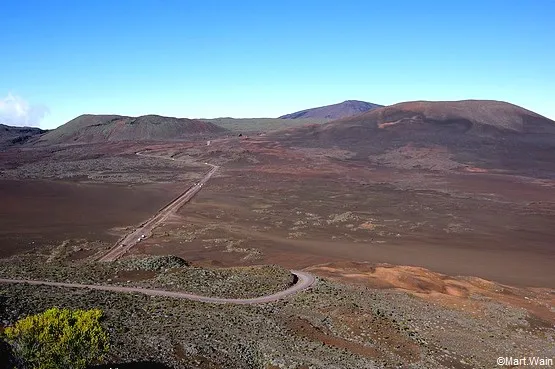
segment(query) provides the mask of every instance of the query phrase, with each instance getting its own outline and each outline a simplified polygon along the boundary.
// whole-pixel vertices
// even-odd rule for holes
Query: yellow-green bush
[[[97,309],[87,310],[75,310],[52,308],[42,313],[26,317],[18,321],[13,327],[9,327],[4,330],[5,339],[11,346],[19,366],[27,369],[81,369],[97,360],[101,360],[108,350],[108,337],[100,322],[102,311]]]

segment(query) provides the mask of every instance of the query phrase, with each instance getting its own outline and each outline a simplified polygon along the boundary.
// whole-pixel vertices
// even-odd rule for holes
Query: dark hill
[[[0,148],[3,148],[14,145],[22,144],[26,142],[39,136],[47,131],[38,128],[32,127],[17,127],[0,124]]]
[[[356,115],[381,107],[381,105],[355,100],[348,100],[341,103],[304,110],[279,117],[281,119],[317,118],[324,119],[338,119]]]
[[[432,102],[423,101],[402,103],[373,110],[360,115],[331,122],[318,126],[308,126],[272,134],[275,138],[289,145],[327,147],[339,147],[354,152],[358,158],[382,165],[404,168],[456,169],[464,166],[508,170],[555,178],[555,122],[538,114],[512,104],[497,101],[465,100],[466,101]]]
[[[87,143],[129,141],[173,140],[205,135],[211,135],[226,132],[226,129],[208,122],[182,118],[164,117],[156,115],[149,115],[137,117],[133,117],[114,115],[82,115],[51,131],[41,137],[40,142],[50,144]]]

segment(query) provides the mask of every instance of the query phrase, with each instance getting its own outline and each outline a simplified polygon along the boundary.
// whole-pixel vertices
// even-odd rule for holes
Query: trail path
[[[104,285],[95,285],[71,283],[54,282],[35,280],[7,279],[0,279],[0,283],[9,284],[24,284],[72,288],[89,289],[114,292],[131,293],[137,293],[152,296],[158,296],[190,300],[209,303],[248,305],[274,302],[301,291],[310,288],[315,282],[315,277],[308,273],[300,271],[291,271],[297,278],[296,283],[287,289],[274,294],[254,298],[242,299],[232,299],[202,296],[188,293],[162,290],[158,289],[150,289],[135,287],[112,286]]]

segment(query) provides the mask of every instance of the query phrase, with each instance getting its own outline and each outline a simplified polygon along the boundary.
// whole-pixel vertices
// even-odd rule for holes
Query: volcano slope
[[[208,122],[182,118],[164,117],[156,115],[133,117],[114,115],[82,115],[51,131],[40,138],[39,143],[48,145],[57,144],[94,143],[128,141],[167,141],[198,137],[209,137],[226,132],[226,129]]]
[[[356,153],[355,159],[398,168],[447,169],[480,168],[502,172],[507,171],[537,177],[552,177],[555,172],[554,152],[555,146],[555,122],[525,109],[508,103],[495,101],[467,100],[447,102],[430,102],[422,101],[402,103],[370,111],[360,115],[335,121],[319,126],[310,126],[277,133],[271,136],[289,146],[318,147],[336,147],[348,149]]]

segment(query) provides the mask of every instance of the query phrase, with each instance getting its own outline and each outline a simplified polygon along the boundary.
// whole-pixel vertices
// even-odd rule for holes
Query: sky
[[[194,118],[235,117],[275,117],[303,109],[351,100],[360,100],[387,105],[404,101],[429,100],[489,99],[509,101],[555,120],[555,0],[379,1],[282,0],[278,1],[144,0],[2,0],[0,15],[2,34],[0,58],[0,123],[54,128],[82,114],[117,114],[135,116],[149,114]]]

